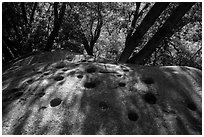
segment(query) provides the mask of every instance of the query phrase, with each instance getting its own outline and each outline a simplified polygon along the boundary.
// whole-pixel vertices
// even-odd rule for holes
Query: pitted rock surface
[[[31,57],[20,62],[14,63],[13,67],[3,72],[2,115],[2,134],[47,134],[51,135],[60,134],[100,134],[124,134],[128,135],[135,134],[145,135],[150,134],[202,134],[202,89],[201,85],[202,81],[202,72],[194,68],[173,66],[165,67],[149,67],[124,64],[110,64],[84,60],[84,58],[79,60],[71,56],[58,60],[53,58],[49,62],[47,55],[47,60],[39,56],[35,56],[30,62]]]

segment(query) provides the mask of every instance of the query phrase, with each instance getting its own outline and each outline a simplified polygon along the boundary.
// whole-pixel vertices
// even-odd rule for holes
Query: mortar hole
[[[154,82],[155,81],[151,78],[146,78],[142,81],[146,84],[153,84]]]
[[[155,104],[157,100],[157,99],[153,93],[146,93],[143,97],[143,98],[147,103],[151,104]]]
[[[44,74],[45,76],[50,74],[50,72],[44,72],[43,76]]]
[[[126,83],[122,82],[120,82],[119,85],[121,87],[125,87],[126,85]]]
[[[59,105],[60,105],[62,100],[60,98],[56,98],[52,100],[51,99],[50,105],[51,107],[55,107]]]
[[[13,96],[17,98],[22,96],[23,94],[23,92],[19,92],[15,93],[16,94]]]
[[[26,81],[29,85],[30,84],[35,80],[32,79],[30,79]]]
[[[189,102],[188,104],[187,102],[187,106],[190,110],[195,111],[196,111],[197,107],[196,106],[193,102]]]
[[[65,67],[65,64],[63,63],[59,64],[56,66],[56,69],[60,69]]]
[[[128,117],[130,121],[137,121],[139,117],[137,114],[137,113],[131,111],[131,112],[128,113]]]
[[[78,75],[77,78],[81,79],[82,77],[83,79],[83,75]]]
[[[129,72],[129,69],[123,69],[124,72]]]
[[[84,85],[84,87],[89,88],[95,88],[96,87],[96,83],[92,82],[86,82]]]
[[[42,92],[38,94],[39,97],[43,97],[45,94],[46,93]]]
[[[93,73],[97,70],[96,69],[95,67],[89,67],[91,68],[87,68],[86,71],[88,73]]]
[[[99,102],[99,108],[102,110],[106,110],[110,107],[105,103],[107,102]]]
[[[54,79],[56,81],[60,81],[64,79],[64,77],[59,75],[60,76],[55,76]]]
[[[122,75],[121,74],[117,74],[118,77],[122,77]]]

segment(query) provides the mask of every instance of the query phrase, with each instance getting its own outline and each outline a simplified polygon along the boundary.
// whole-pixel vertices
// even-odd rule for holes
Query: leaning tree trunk
[[[127,37],[125,45],[125,48],[120,57],[119,62],[126,62],[134,50],[138,45],[140,40],[141,40],[143,36],[154,23],[159,16],[162,12],[169,4],[170,3],[156,3],[151,9],[145,17],[140,25],[136,30],[136,31],[131,37]]]
[[[159,30],[149,41],[140,51],[128,60],[128,63],[140,64],[142,65],[146,63],[146,59],[154,52],[157,47],[159,47],[160,42],[162,41],[164,37],[169,37],[174,34],[173,30],[177,25],[177,24],[185,14],[195,3],[182,3],[181,5],[176,8],[176,9],[166,21],[162,27]]]

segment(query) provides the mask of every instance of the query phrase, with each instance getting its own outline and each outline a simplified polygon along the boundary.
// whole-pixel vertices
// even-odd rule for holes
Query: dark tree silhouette
[[[65,12],[66,7],[66,3],[63,3],[61,7],[59,14],[58,11],[58,4],[60,3],[55,2],[54,5],[54,27],[49,37],[48,38],[47,43],[44,50],[46,51],[50,51],[52,49],[53,43],[55,39],[58,34],[60,27],[62,23]]]
[[[143,36],[154,23],[161,13],[168,5],[170,3],[156,3],[151,9],[148,13],[143,20],[141,24],[131,36],[130,33],[126,39],[125,46],[125,48],[122,53],[119,60],[121,62],[126,62],[135,48],[136,47],[137,47],[139,42]]]
[[[38,3],[36,1],[33,6],[32,12],[30,16],[30,22],[29,23],[31,24],[33,22],[35,13]]]
[[[148,42],[140,51],[128,60],[128,63],[140,64],[144,64],[146,63],[145,59],[147,59],[156,49],[159,45],[161,41],[162,41],[164,37],[169,37],[174,34],[173,28],[174,29],[175,29],[178,23],[185,14],[186,12],[190,10],[190,8],[196,3],[182,3],[182,4],[178,6],[168,19],[166,21],[163,25],[158,31]]]
[[[23,18],[25,22],[25,24],[28,24],[28,21],[26,12],[24,2],[21,2],[20,6],[21,4],[21,7]]]

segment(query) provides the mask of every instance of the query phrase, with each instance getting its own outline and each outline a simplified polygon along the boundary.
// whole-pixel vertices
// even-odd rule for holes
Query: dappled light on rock
[[[50,61],[46,63],[47,59],[41,60],[41,64],[29,65],[25,65],[18,69],[4,70],[2,80],[3,85],[2,96],[2,135],[22,134],[27,135],[79,135],[86,134],[123,135],[148,135],[157,134],[155,135],[168,134],[172,135],[179,134],[202,134],[202,100],[201,71],[190,67],[151,67],[131,65],[126,64],[123,68],[120,64],[115,64],[101,63],[93,61],[82,62],[87,58],[76,58],[74,59],[62,56],[64,60],[58,60],[53,57]],[[15,65],[20,66],[21,61]],[[61,54],[56,54],[56,58]],[[40,60],[36,58],[36,62]],[[35,62],[30,60],[34,64]]]

